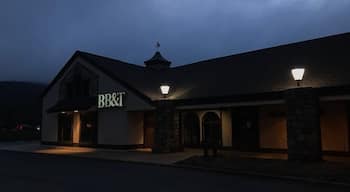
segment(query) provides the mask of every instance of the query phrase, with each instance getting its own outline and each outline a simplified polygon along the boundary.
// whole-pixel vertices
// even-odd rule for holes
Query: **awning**
[[[64,99],[59,101],[53,106],[47,109],[47,113],[62,112],[78,110],[86,110],[94,106],[96,106],[97,98],[95,97],[80,97],[76,98]]]

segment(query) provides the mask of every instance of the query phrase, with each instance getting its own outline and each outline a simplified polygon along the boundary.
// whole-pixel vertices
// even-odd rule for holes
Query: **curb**
[[[108,159],[96,157],[88,156],[83,156],[68,154],[54,154],[42,153],[26,151],[16,151],[8,149],[0,149],[0,151],[3,151],[17,153],[28,153],[40,155],[60,157],[70,157],[82,159],[90,159],[108,161],[112,161],[116,162],[133,164],[153,166],[164,167],[183,169],[189,169],[197,171],[205,172],[218,173],[228,175],[236,175],[236,176],[240,175],[258,177],[263,177],[272,179],[287,180],[291,181],[308,183],[313,184],[331,185],[343,187],[350,187],[350,183],[339,182],[327,181],[319,179],[315,179],[303,177],[291,176],[279,176],[275,175],[249,171],[238,171],[230,169],[219,169],[196,166],[181,164],[175,164],[177,163],[169,164],[165,164],[149,162],[135,161],[130,161],[115,159]]]

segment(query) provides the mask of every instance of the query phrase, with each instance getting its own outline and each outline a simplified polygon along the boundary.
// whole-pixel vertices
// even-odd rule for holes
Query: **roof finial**
[[[157,52],[159,52],[160,45],[159,41],[157,41],[156,46]]]

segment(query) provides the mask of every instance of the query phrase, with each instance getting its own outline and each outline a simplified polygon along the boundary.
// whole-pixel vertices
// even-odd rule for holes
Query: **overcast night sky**
[[[154,54],[156,41],[160,41],[162,54],[176,65],[186,64],[197,61],[267,47],[340,33],[350,32],[350,0],[218,0],[98,0],[0,0],[0,81],[9,80],[24,81],[47,82],[51,80],[74,52],[80,50],[102,55],[141,65]]]

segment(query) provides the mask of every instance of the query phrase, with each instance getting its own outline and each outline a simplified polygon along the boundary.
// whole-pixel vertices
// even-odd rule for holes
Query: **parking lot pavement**
[[[9,192],[25,191],[28,192],[48,191],[53,192],[88,191],[125,191],[129,192],[138,191],[160,191],[173,192],[199,191],[203,192],[224,191],[234,191],[238,192],[243,191],[252,191],[267,192],[282,191],[286,192],[293,191],[312,191],[323,192],[330,191],[334,192],[349,191],[349,189],[336,187],[331,185],[309,184],[307,183],[265,178],[246,176],[238,176],[209,172],[205,172],[189,169],[184,169],[165,166],[159,166],[111,161],[100,159],[83,158],[70,156],[63,156],[32,153],[24,153],[5,151],[0,151],[0,191]]]
[[[172,164],[179,161],[186,159],[192,156],[201,154],[201,151],[197,149],[187,149],[183,152],[174,153],[158,154],[151,153],[151,151],[146,149],[132,150],[125,150],[103,149],[97,148],[75,147],[41,145],[39,141],[32,141],[28,142],[16,142],[0,143],[0,150],[37,153],[51,154],[62,155],[67,155],[83,157],[102,159],[114,160],[118,160],[132,162],[139,162],[161,164]]]

